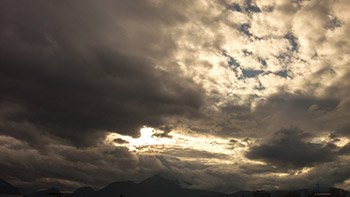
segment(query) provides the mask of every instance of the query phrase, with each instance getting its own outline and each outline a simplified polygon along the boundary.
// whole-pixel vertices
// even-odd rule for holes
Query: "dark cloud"
[[[308,173],[290,178],[288,177],[278,180],[281,189],[284,188],[298,189],[299,188],[315,188],[319,182],[320,187],[328,187],[329,185],[342,184],[348,179],[350,175],[349,170],[348,159],[344,159],[336,162],[326,163],[318,165],[311,169]]]
[[[155,174],[168,174],[183,182],[186,187],[232,192],[236,190],[264,188],[297,188],[314,185],[317,180],[329,185],[339,184],[349,179],[349,143],[341,148],[336,145],[341,139],[350,137],[350,99],[349,95],[350,73],[345,71],[349,64],[345,56],[350,51],[344,36],[349,30],[346,18],[334,10],[333,2],[321,1],[262,2],[247,0],[235,5],[230,1],[168,1],[108,0],[104,1],[86,0],[58,1],[40,0],[35,3],[23,0],[2,0],[0,7],[0,176],[25,189],[40,189],[54,185],[68,191],[86,185],[98,188],[117,180],[140,180]],[[248,148],[246,158],[267,162],[264,164],[253,164],[244,160],[231,161],[235,156],[191,148],[168,147],[161,145],[159,151],[152,150],[151,146],[139,147],[135,152],[119,147],[128,143],[120,138],[113,141],[121,146],[114,147],[102,140],[109,131],[136,136],[143,125],[157,128],[154,136],[161,138],[172,138],[172,131],[200,133],[227,139],[226,150],[239,152]],[[330,141],[312,142],[312,138],[319,135],[321,131],[331,133]],[[310,172],[298,174],[303,167],[310,167]],[[274,173],[288,173],[287,177],[276,177]],[[275,131],[293,125],[308,131],[292,128]],[[264,48],[264,43],[271,44],[271,49]],[[214,62],[223,60],[222,64]]]
[[[266,129],[271,130],[277,130],[283,127],[288,127],[292,125],[310,130],[317,130],[321,129],[321,125],[325,127],[330,126],[328,118],[335,112],[339,109],[340,102],[339,98],[332,95],[326,95],[323,97],[316,97],[303,92],[287,93],[282,90],[281,91],[268,97],[265,101],[260,103],[254,110],[252,116],[258,120],[260,124],[266,126]],[[333,127],[329,127],[330,130]],[[313,123],[317,122],[317,124]]]
[[[114,140],[114,142],[120,144],[124,144],[129,143],[127,141],[119,138],[118,138]]]
[[[274,108],[281,110],[287,110],[291,112],[292,113],[304,113],[308,111],[312,110],[313,107],[316,108],[321,111],[327,112],[335,110],[339,103],[339,99],[330,97],[328,98],[324,98],[314,97],[306,94],[300,93],[291,94],[282,91],[277,94],[270,96],[267,100],[267,102],[262,105],[262,107],[266,107],[273,109]],[[267,111],[269,110],[266,108],[264,108],[267,109],[263,111]]]
[[[265,142],[261,145],[253,146],[246,154],[247,158],[257,160],[261,160],[283,168],[300,168],[308,166],[313,166],[317,164],[327,162],[334,161],[337,157],[335,147],[330,144],[324,143],[316,143],[308,141],[311,136],[307,133],[299,129],[291,128],[289,129],[283,129],[277,132],[274,138]]]
[[[221,132],[219,134],[229,134],[229,136],[254,137],[264,138],[271,135],[276,131],[282,128],[293,126],[307,130],[312,133],[316,133],[321,130],[327,130],[331,132],[338,129],[344,122],[344,120],[337,120],[334,116],[339,115],[345,115],[347,112],[339,112],[344,107],[341,107],[341,98],[331,94],[327,94],[321,97],[317,97],[304,92],[295,91],[294,93],[289,93],[281,88],[278,92],[267,97],[262,100],[253,108],[248,105],[238,105],[233,102],[222,105],[220,109],[220,113],[215,121],[216,129]],[[255,95],[251,95],[250,100],[252,103],[258,97]],[[256,89],[263,89],[263,86],[257,86]],[[222,132],[222,128],[226,128],[227,132]],[[212,119],[216,117],[213,115]]]
[[[339,154],[344,155],[350,155],[350,143],[349,143],[344,146],[339,150]]]
[[[271,165],[261,164],[254,164],[250,165],[241,165],[240,168],[241,171],[246,174],[254,175],[259,174],[261,175],[269,173],[276,173],[285,172],[288,170],[282,170],[276,167]]]
[[[345,125],[336,130],[335,133],[339,134],[340,135],[346,136],[350,138],[350,125],[345,124]]]
[[[90,185],[98,188],[104,186],[112,181],[126,179],[130,175],[137,172],[139,162],[137,157],[124,148],[119,148],[108,146],[96,146],[92,148],[78,148],[64,145],[52,144],[48,147],[49,151],[44,154],[37,150],[31,147],[25,143],[10,137],[5,137],[1,136],[0,139],[2,146],[0,153],[1,157],[0,166],[1,167],[0,176],[8,180],[13,180],[15,185],[27,191],[33,189],[38,189],[47,188],[53,185],[58,186],[64,190],[73,190],[83,185]]]
[[[163,125],[158,127],[159,131],[158,129],[157,132],[153,134],[153,136],[163,138],[172,138],[172,135],[171,137],[170,133],[173,129],[174,128],[173,125],[169,124],[167,125]]]
[[[11,127],[3,128],[2,132],[19,138],[26,138],[31,143],[36,143],[28,137],[31,129],[22,130],[20,124],[30,124],[37,133],[46,132],[70,141],[78,145],[85,145],[99,138],[100,134],[108,130],[130,134],[134,134],[144,125],[155,127],[163,125],[166,117],[181,115],[196,116],[202,104],[201,90],[189,80],[154,68],[149,54],[139,54],[140,50],[145,51],[144,47],[155,45],[159,43],[152,31],[142,35],[142,40],[136,29],[120,24],[122,20],[115,23],[115,17],[102,12],[89,1],[82,6],[77,2],[55,2],[39,1],[36,5],[25,2],[3,1],[1,8],[1,38],[0,57],[2,66],[0,68],[0,80],[1,102],[5,109],[13,112],[2,121],[11,122]],[[159,13],[153,14],[142,9],[156,9],[144,3],[129,2],[125,5],[118,1],[108,5],[115,7],[129,7],[130,11],[141,11],[134,20],[145,17],[157,17]],[[136,36],[131,39],[125,48],[125,31],[135,31]],[[113,32],[114,39],[109,37],[102,32]],[[166,18],[164,23],[172,22],[170,18]],[[157,51],[153,51],[153,57],[157,57]],[[123,18],[129,15],[124,13]],[[91,17],[89,12],[94,13]]]

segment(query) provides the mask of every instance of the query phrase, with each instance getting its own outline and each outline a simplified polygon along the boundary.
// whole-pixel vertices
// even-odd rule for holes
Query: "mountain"
[[[15,187],[9,183],[2,179],[0,179],[0,195],[20,195],[20,191]]]
[[[115,182],[100,190],[95,193],[94,197],[113,197],[117,196],[134,197],[165,197],[163,196],[170,197],[193,197],[212,196],[220,194],[220,193],[199,190],[195,190],[187,189],[180,187],[177,182],[164,178],[160,176],[154,176],[147,179],[140,183],[135,183],[130,181],[124,182]]]
[[[95,194],[95,190],[93,188],[89,187],[83,187],[81,188],[80,188],[73,192],[74,193],[70,196],[79,197],[93,197]]]
[[[178,188],[180,187],[178,182],[176,181],[171,180],[158,175],[157,175],[150,177],[141,182],[140,185],[144,186],[145,187],[153,186],[157,185],[158,187],[173,188]]]
[[[72,193],[61,193],[59,189],[55,187],[25,195],[27,197],[41,197],[54,196],[77,197],[155,197],[253,197],[258,196],[281,197],[303,197],[316,196],[313,194],[318,193],[323,196],[350,197],[350,192],[341,189],[330,187],[326,188],[291,190],[269,191],[240,191],[230,194],[226,194],[215,192],[200,190],[182,188],[177,181],[170,180],[161,176],[153,176],[139,183],[135,183],[131,181],[116,182],[112,183],[101,189],[96,191],[90,187],[83,187],[78,189]],[[21,195],[18,189],[0,178],[0,196],[10,196]]]
[[[24,195],[27,197],[40,197],[55,196],[62,194],[57,187],[52,187],[46,190],[43,190],[32,193],[28,195]]]

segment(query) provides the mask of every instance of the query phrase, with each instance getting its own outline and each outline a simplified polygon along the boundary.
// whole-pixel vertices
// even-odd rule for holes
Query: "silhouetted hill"
[[[83,187],[81,188],[80,188],[74,191],[72,195],[70,196],[79,197],[93,197],[95,194],[95,190],[93,188],[89,187]]]
[[[60,190],[56,187],[52,187],[46,190],[43,190],[32,193],[28,195],[24,195],[27,197],[42,197],[53,196],[53,194],[61,194]]]
[[[136,187],[137,187],[135,183],[131,181],[127,181],[123,182],[116,182],[112,183],[104,188],[96,192],[94,196],[118,196],[123,193],[126,194],[137,194],[138,191],[135,191]]]
[[[164,178],[160,176],[154,176],[147,179],[140,183],[136,183],[128,181],[129,182],[115,182],[100,190],[95,193],[95,197],[113,197],[122,195],[126,197],[166,197],[192,197],[211,196],[219,194],[214,192],[186,189],[182,188],[174,181]]]
[[[0,179],[0,194],[3,195],[7,194],[9,195],[13,195],[20,194],[20,191],[15,187],[9,183],[2,179]]]
[[[46,190],[35,192],[24,196],[31,197],[63,196],[68,197],[120,197],[121,195],[124,197],[254,197],[258,196],[281,197],[306,197],[315,196],[314,194],[318,192],[324,196],[345,197],[350,197],[350,192],[340,189],[329,187],[314,189],[287,190],[275,191],[240,191],[230,194],[226,194],[215,192],[182,188],[177,181],[170,180],[160,176],[154,176],[144,180],[140,183],[135,183],[131,181],[115,182],[97,191],[90,187],[83,187],[78,189],[72,193],[66,194],[61,193],[59,189],[55,187],[52,187]],[[18,189],[0,178],[0,196],[21,195]]]
[[[151,177],[150,177],[141,182],[140,185],[142,185],[144,187],[154,186],[157,185],[158,187],[173,188],[180,188],[177,181],[173,181],[171,180],[158,175],[156,175]]]

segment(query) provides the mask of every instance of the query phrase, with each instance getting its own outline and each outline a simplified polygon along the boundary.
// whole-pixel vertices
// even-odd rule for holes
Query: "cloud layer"
[[[32,2],[5,0],[0,3],[0,158],[0,176],[26,189],[47,187],[54,184],[69,190],[84,185],[99,187],[116,180],[140,180],[152,174],[163,174],[177,178],[187,187],[207,189],[229,192],[241,189],[262,189],[294,188],[315,185],[318,179],[322,184],[338,186],[350,190],[348,172],[350,132],[349,120],[350,116],[350,47],[349,40],[350,24],[349,3],[344,0],[332,1],[321,0],[297,1],[230,0],[210,1],[161,1],[157,0],[135,1],[80,1],[43,1]],[[141,147],[131,143],[140,138],[139,130],[145,126],[155,128],[147,139],[151,139],[151,143]]]

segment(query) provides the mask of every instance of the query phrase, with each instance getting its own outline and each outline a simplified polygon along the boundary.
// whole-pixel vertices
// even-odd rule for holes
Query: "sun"
[[[111,143],[115,145],[116,146],[125,146],[129,148],[131,150],[136,150],[141,147],[146,147],[158,145],[164,145],[168,144],[168,145],[173,143],[173,139],[167,138],[159,137],[155,134],[162,132],[158,130],[151,127],[148,127],[144,126],[139,130],[140,134],[139,138],[134,138],[130,136],[118,134],[119,133],[110,133],[106,138],[107,143]],[[125,142],[123,143],[119,143],[115,142],[116,138],[121,140]]]
[[[134,138],[129,141],[130,144],[134,146],[144,146],[160,144],[160,141],[156,138],[153,136],[154,132],[154,128],[148,127],[144,127],[140,129],[140,137],[138,138]]]

